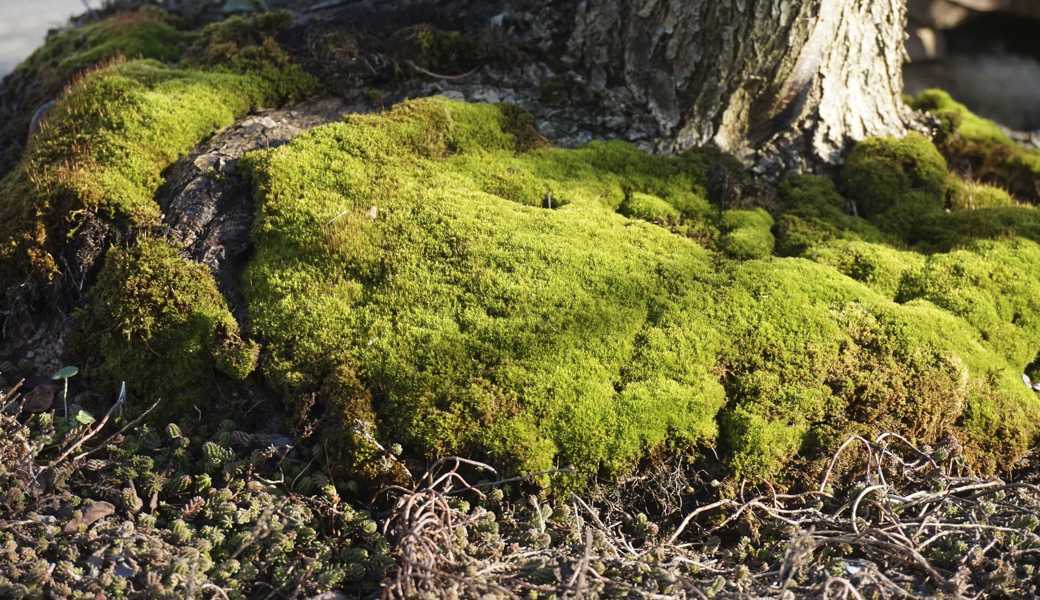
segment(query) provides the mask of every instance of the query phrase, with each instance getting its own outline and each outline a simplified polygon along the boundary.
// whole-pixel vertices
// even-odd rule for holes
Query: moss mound
[[[915,204],[917,209],[942,209],[945,205],[950,178],[945,160],[930,140],[919,134],[912,133],[904,138],[871,138],[857,144],[847,159],[841,173],[841,180],[847,195],[857,203],[858,210],[867,218],[875,218],[890,211],[903,209],[908,204]]]
[[[55,98],[78,75],[98,65],[119,59],[151,59],[167,62],[175,61],[195,38],[195,34],[179,29],[173,19],[158,10],[146,8],[131,12],[124,12],[98,22],[60,30],[49,36],[46,42],[21,64],[6,78],[0,101],[0,176],[5,175],[16,163],[23,150],[31,119],[38,107]]]
[[[265,50],[256,50],[246,62],[217,69],[172,66],[153,60],[117,61],[83,76],[67,89],[31,141],[23,161],[0,182],[0,280],[6,285],[18,285],[29,279],[45,280],[57,275],[56,252],[85,223],[94,219],[121,226],[144,227],[157,223],[161,213],[151,197],[162,182],[162,171],[203,139],[250,111],[289,100],[309,90],[309,79],[296,66],[279,58],[275,48],[265,41]],[[151,27],[170,28],[160,20],[126,25],[137,35],[147,36]],[[65,57],[77,61],[111,45],[103,39],[89,48]],[[121,27],[118,16],[96,26],[102,29]],[[216,35],[208,29],[195,41],[202,45]],[[65,49],[65,45],[56,43],[47,53]],[[237,49],[246,54],[255,45]],[[162,43],[162,35],[148,41]],[[180,44],[170,46],[179,55]]]
[[[508,110],[430,99],[405,103],[384,115],[357,117],[312,131],[284,147],[250,158],[260,206],[255,231],[257,254],[245,278],[254,334],[265,343],[264,372],[291,398],[317,392],[340,415],[363,421],[384,445],[400,441],[412,456],[481,455],[521,472],[573,465],[559,483],[578,485],[594,474],[622,472],[661,446],[718,445],[727,448],[738,474],[773,478],[798,455],[811,456],[851,431],[897,430],[922,441],[953,433],[974,449],[980,464],[993,465],[994,451],[1018,456],[1035,436],[1040,403],[1021,382],[1030,349],[1010,354],[986,328],[1013,327],[1022,341],[1031,335],[1019,312],[1033,310],[1026,287],[976,286],[980,301],[1011,307],[985,321],[941,300],[966,288],[966,281],[927,275],[947,255],[926,256],[882,243],[892,235],[842,211],[836,189],[812,177],[788,182],[783,193],[795,208],[777,211],[780,242],[812,258],[771,258],[773,217],[761,210],[719,212],[704,197],[705,154],[653,158],[620,143],[595,143],[575,150],[519,148]],[[941,156],[923,139],[868,141],[847,172],[847,184],[878,172],[892,185],[856,196],[882,216],[918,194],[939,214],[950,181]],[[983,243],[957,253],[995,269],[1001,255]],[[682,227],[722,230],[718,249],[695,242]],[[992,242],[1028,265],[1035,243]],[[799,235],[798,223],[809,223],[810,234]]]
[[[1009,207],[1017,205],[1014,199],[1006,190],[998,187],[977,182],[968,181],[956,185],[956,191],[951,200],[950,207],[957,210],[969,209],[1003,207]]]
[[[940,148],[956,170],[984,182],[994,184],[1008,190],[1013,196],[1031,203],[1040,203],[1040,152],[1016,144],[996,123],[976,116],[942,90],[931,89],[923,92],[911,101],[911,107],[935,115],[941,123],[939,142]]]
[[[16,73],[29,73],[35,78],[42,78],[59,86],[76,73],[118,57],[129,59],[152,59],[164,62],[174,62],[196,37],[195,33],[181,30],[174,19],[161,11],[151,8],[144,8],[139,10],[119,13],[96,23],[61,30],[49,37],[45,43],[16,68]]]
[[[753,210],[734,210],[726,211],[722,216],[722,223],[726,233],[720,240],[722,249],[731,257],[739,259],[763,258],[772,255],[775,245],[775,239],[771,230],[774,224],[773,218],[763,208]]]
[[[823,176],[799,175],[784,180],[779,186],[778,193],[781,204],[775,227],[777,250],[781,255],[799,255],[816,245],[834,239],[860,240],[879,243],[890,241],[888,237],[869,222],[848,213],[850,202],[841,196],[832,180]]]
[[[81,77],[65,94],[34,138],[22,163],[0,182],[0,279],[10,285],[55,277],[59,254],[91,223],[140,241],[111,251],[80,320],[79,340],[97,339],[96,374],[166,398],[174,409],[214,399],[221,382],[247,377],[259,360],[263,375],[320,434],[325,457],[341,475],[369,482],[400,480],[405,465],[385,449],[400,443],[413,460],[453,454],[485,458],[513,473],[546,473],[538,481],[568,489],[629,470],[658,451],[722,447],[737,476],[783,478],[804,460],[824,455],[849,433],[895,430],[922,444],[955,435],[983,469],[1022,454],[1037,437],[1040,402],[1020,377],[1037,359],[1040,213],[992,187],[957,180],[932,142],[922,137],[866,139],[853,150],[840,176],[840,188],[822,177],[796,176],[780,185],[777,202],[757,207],[750,176],[712,203],[707,192],[710,173],[734,171],[734,160],[711,151],[652,157],[623,142],[597,142],[571,150],[550,147],[516,108],[424,99],[312,130],[281,148],[251,154],[244,162],[257,194],[256,251],[243,280],[252,343],[245,339],[209,273],[149,233],[162,216],[152,198],[165,168],[202,139],[250,110],[307,94],[312,84],[274,39],[289,23],[279,14],[229,20],[179,37],[180,59],[116,61]]]
[[[241,338],[238,326],[207,267],[184,260],[165,240],[143,239],[128,250],[114,248],[108,254],[96,284],[92,289],[90,307],[79,316],[75,344],[81,356],[100,359],[100,363],[91,364],[97,374],[113,382],[130,376],[135,389],[145,389],[163,399],[163,412],[174,416],[192,408],[192,404],[210,396],[217,383],[215,376],[217,371],[233,379],[243,380],[255,369],[259,350],[257,344]]]

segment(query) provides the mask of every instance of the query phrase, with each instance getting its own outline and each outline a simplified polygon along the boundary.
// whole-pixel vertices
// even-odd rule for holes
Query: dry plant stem
[[[934,589],[948,597],[969,597],[970,558],[998,553],[1009,558],[1040,556],[1040,534],[1010,524],[1017,518],[1033,518],[1040,508],[1040,488],[1031,483],[966,477],[959,458],[937,460],[899,435],[884,434],[875,438],[851,437],[835,451],[817,489],[801,494],[780,493],[767,483],[759,490],[743,484],[735,497],[721,497],[681,510],[665,508],[679,523],[670,533],[639,540],[626,533],[623,523],[632,513],[619,504],[572,495],[567,502],[573,516],[568,542],[554,541],[550,548],[515,546],[505,555],[492,558],[471,555],[468,544],[454,545],[455,532],[465,531],[474,524],[473,516],[454,508],[447,498],[471,492],[476,499],[496,482],[469,485],[459,467],[481,471],[483,465],[451,458],[436,462],[414,487],[383,490],[397,501],[383,529],[398,545],[398,568],[384,586],[384,598],[401,598],[427,594],[475,598],[489,592],[514,597],[496,588],[554,594],[562,598],[595,596],[653,598],[702,598],[713,577],[722,577],[725,598],[750,594],[775,598],[787,589],[811,597],[854,599],[916,597],[922,588]],[[706,535],[732,535],[748,528],[785,531],[786,549],[780,560],[740,583],[740,563],[703,551]],[[669,570],[672,583],[667,595],[635,584],[610,569],[645,569],[646,564]],[[864,451],[856,459],[856,482],[834,484],[837,461],[854,444]],[[555,583],[535,583],[525,578],[524,564],[555,565]],[[538,502],[532,500],[531,532],[544,534],[548,529]],[[818,566],[837,559],[853,569],[840,574]],[[951,557],[935,550],[957,546],[968,548]],[[671,471],[664,477],[686,486],[682,478]],[[652,496],[672,503],[670,492],[663,491]],[[633,479],[642,487],[652,480],[645,474]],[[613,565],[604,572],[599,564]]]

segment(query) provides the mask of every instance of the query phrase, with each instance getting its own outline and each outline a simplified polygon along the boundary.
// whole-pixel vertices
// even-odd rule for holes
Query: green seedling
[[[67,423],[69,418],[68,409],[68,404],[67,400],[68,394],[68,379],[78,374],[78,367],[74,366],[66,366],[55,372],[51,377],[52,380],[62,380],[64,384],[63,395],[63,403],[65,419]]]

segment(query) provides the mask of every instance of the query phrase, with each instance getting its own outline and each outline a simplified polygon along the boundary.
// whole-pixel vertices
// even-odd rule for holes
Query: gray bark
[[[904,135],[913,118],[901,100],[907,0],[483,0],[347,0],[330,12],[311,12],[311,19],[335,18],[364,26],[386,22],[389,29],[409,22],[434,21],[437,26],[487,32],[524,51],[531,59],[526,68],[500,69],[492,83],[517,89],[532,85],[531,75],[571,80],[572,96],[595,95],[602,114],[612,114],[637,131],[620,133],[662,151],[678,151],[711,143],[771,171],[839,162],[849,143],[872,135]],[[495,66],[483,71],[485,82]]]
[[[590,85],[601,87],[624,85],[656,119],[663,133],[663,149],[676,150],[711,143],[757,163],[776,152],[784,163],[798,162],[797,154],[835,164],[850,142],[871,135],[904,135],[911,116],[901,101],[901,70],[904,54],[905,1],[901,0],[588,0],[578,3],[567,45],[567,60],[588,75]]]

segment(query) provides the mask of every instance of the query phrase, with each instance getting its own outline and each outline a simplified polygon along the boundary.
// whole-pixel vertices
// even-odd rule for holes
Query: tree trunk
[[[901,100],[901,70],[904,54],[905,0],[587,0],[575,3],[550,3],[541,10],[559,12],[556,21],[567,26],[565,60],[595,88],[624,87],[653,117],[661,130],[660,148],[674,151],[710,143],[757,163],[777,159],[791,167],[805,159],[836,163],[849,142],[871,135],[903,135],[912,116]]]
[[[872,135],[904,135],[913,115],[901,100],[907,0],[497,0],[361,0],[335,3],[340,17],[349,13],[354,26],[362,30],[375,24],[432,21],[444,28],[491,29],[507,44],[516,44],[549,67],[553,76],[569,75],[601,98],[603,111],[613,111],[621,104],[644,114],[630,113],[627,125],[637,126],[631,117],[649,117],[654,125],[653,146],[671,152],[712,143],[770,171],[839,162],[849,143]],[[503,77],[502,84],[515,85]]]

